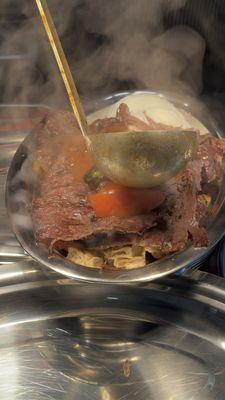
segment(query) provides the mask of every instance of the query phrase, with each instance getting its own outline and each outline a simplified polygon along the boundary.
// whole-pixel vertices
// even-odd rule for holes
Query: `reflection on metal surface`
[[[225,391],[225,281],[205,274],[194,273],[192,278],[167,279],[140,287],[107,286],[97,285],[82,285],[68,280],[35,282],[14,285],[0,288],[0,398],[6,400],[18,399],[27,400],[124,400],[158,400],[162,399],[185,400],[224,400]],[[124,365],[129,366],[129,374],[124,369]]]
[[[221,242],[219,248],[218,247],[217,259],[217,263],[219,267],[221,275],[224,277],[225,277],[225,237]]]
[[[21,283],[25,283],[35,281],[53,279],[57,279],[57,274],[50,271],[47,273],[41,269],[40,265],[30,258],[26,258],[21,261],[5,263],[0,266],[0,287],[3,286]]]
[[[0,105],[0,264],[10,264],[18,260],[24,259],[27,256],[16,239],[11,229],[5,206],[5,193],[6,175],[11,161],[14,154],[22,140],[23,140],[34,126],[37,125],[40,120],[43,116],[47,112],[48,108],[42,105],[20,105]],[[12,265],[12,271],[14,268]]]

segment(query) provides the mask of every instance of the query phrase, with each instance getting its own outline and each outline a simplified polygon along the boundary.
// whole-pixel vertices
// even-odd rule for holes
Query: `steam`
[[[6,104],[40,104],[52,106],[63,104],[67,101],[64,89],[48,43],[44,35],[42,26],[36,8],[24,7],[21,5],[17,11],[25,16],[24,21],[17,27],[7,29],[4,33],[0,31],[3,36],[0,46],[0,64],[2,77],[0,78],[5,82],[2,92],[2,102]],[[11,2],[7,0],[6,4]],[[33,6],[36,3],[32,2]]]
[[[49,0],[49,5],[58,30],[63,39],[63,45],[81,94],[86,98],[91,98],[121,90],[138,89],[155,89],[176,92],[180,94],[191,94],[196,96],[202,91],[202,65],[205,48],[204,40],[199,34],[190,28],[179,26],[165,31],[163,20],[165,13],[184,7],[186,0],[116,0],[110,2],[103,0]],[[34,2],[30,2],[20,9],[26,17],[24,23],[12,32],[6,31],[4,39],[0,48],[0,54],[27,54],[26,57],[18,58],[13,62],[9,63],[2,70],[6,82],[3,93],[3,103],[39,103],[54,107],[69,108],[66,93]]]
[[[202,88],[201,74],[203,57],[205,49],[205,44],[201,36],[189,28],[179,27],[164,32],[163,23],[163,13],[176,7],[184,5],[185,1],[153,1],[143,0],[137,4],[135,0],[125,0],[121,2],[116,1],[108,8],[108,3],[101,0],[93,2],[86,1],[81,13],[81,17],[87,32],[106,38],[103,44],[90,54],[77,63],[77,76],[81,86],[85,92],[96,92],[99,88],[108,92],[112,92],[117,81],[126,81],[136,88],[171,90],[175,92],[185,92],[187,89],[189,93],[198,94]]]
[[[138,89],[153,89],[181,94],[185,97],[190,94],[197,98],[202,91],[202,66],[206,43],[198,33],[190,28],[179,26],[166,30],[164,26],[164,15],[185,6],[186,0],[47,0],[55,23],[62,39],[63,45],[80,92],[85,99],[94,98],[120,90]],[[1,33],[0,50],[0,70],[5,83],[2,93],[2,103],[20,104],[41,104],[56,108],[70,109],[65,89],[43,27],[34,1],[25,2],[17,1],[18,7],[25,17],[24,22],[19,26]],[[32,229],[31,217],[27,212],[31,193],[23,187],[29,188],[36,179],[32,172],[33,150],[28,148],[28,157],[13,178],[12,185],[18,189],[11,195],[11,207],[13,223],[20,227],[29,236]],[[13,0],[1,0],[2,7]],[[6,54],[10,61],[4,60]]]

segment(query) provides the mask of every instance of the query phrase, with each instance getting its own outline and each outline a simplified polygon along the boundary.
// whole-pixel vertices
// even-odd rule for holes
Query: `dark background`
[[[43,62],[42,57],[34,58],[32,54],[36,48],[42,46],[41,40],[37,36],[23,37],[21,41],[17,40],[15,45],[11,44],[7,46],[8,38],[12,37],[37,10],[32,2],[29,2],[1,0],[0,11],[0,99],[1,103],[13,103],[17,97],[16,95],[21,91],[20,82],[21,82],[20,75],[24,68],[24,75],[28,75],[41,84],[48,79]],[[185,6],[179,8],[173,12],[167,12],[166,7],[163,17],[163,26],[165,30],[178,25],[185,25],[191,27],[201,34],[206,43],[206,49],[203,66],[203,90],[201,95],[215,99],[219,103],[218,107],[223,103],[225,88],[225,0],[187,0]],[[86,54],[90,54],[98,48],[104,46],[108,39],[103,35],[99,35],[85,29],[80,10],[84,7],[83,1],[76,1],[76,7],[71,15],[69,19],[67,28],[63,33],[63,45],[68,56],[72,44],[76,41],[76,46],[73,46],[74,50],[74,59],[78,61]],[[116,91],[132,89],[145,89],[137,87],[137,83],[130,80],[110,81],[111,77],[108,75],[98,88],[98,95],[105,94],[106,91],[112,88]],[[39,103],[38,92],[36,97],[33,93],[30,99],[28,95],[28,101],[35,103]],[[87,95],[82,90],[79,79],[77,83],[82,95]],[[15,81],[15,91],[9,89],[9,82],[12,87]],[[64,0],[62,5],[67,6],[67,0]],[[42,52],[46,51],[46,46],[43,46]],[[79,43],[82,43],[82,50],[79,46]],[[11,76],[9,76],[9,72],[12,68]],[[90,87],[90,96],[92,95]],[[82,42],[79,39],[82,38]]]

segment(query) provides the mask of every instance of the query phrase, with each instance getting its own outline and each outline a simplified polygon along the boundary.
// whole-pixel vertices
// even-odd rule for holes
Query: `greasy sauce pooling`
[[[84,182],[83,178],[86,173],[92,168],[94,164],[90,154],[87,150],[85,140],[81,134],[75,135],[72,134],[67,136],[62,145],[61,151],[63,151],[71,161],[70,168],[71,166],[71,172],[75,179],[79,182]]]

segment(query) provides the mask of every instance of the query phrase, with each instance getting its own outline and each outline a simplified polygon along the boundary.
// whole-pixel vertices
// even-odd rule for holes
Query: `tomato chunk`
[[[98,192],[89,194],[89,200],[97,217],[103,217],[113,216],[122,217],[128,217],[142,214],[146,214],[155,208],[162,204],[165,199],[165,193],[159,190],[149,189],[135,189],[124,187],[114,183],[106,183]]]

